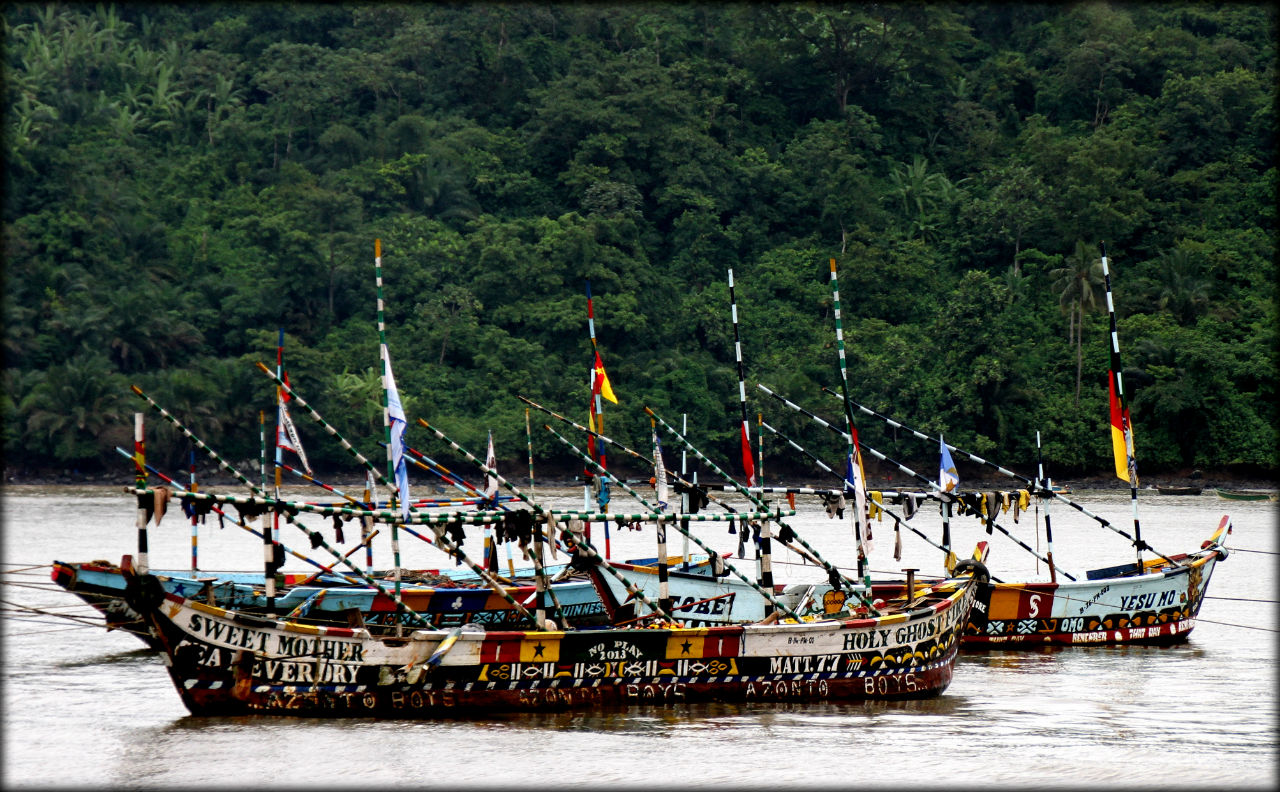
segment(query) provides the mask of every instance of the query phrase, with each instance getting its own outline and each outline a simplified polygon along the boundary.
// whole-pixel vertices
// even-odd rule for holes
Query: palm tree
[[[1101,260],[1093,256],[1091,247],[1082,240],[1077,240],[1074,254],[1064,265],[1049,272],[1053,287],[1058,294],[1060,309],[1069,316],[1069,341],[1074,340],[1077,352],[1076,404],[1079,404],[1082,374],[1082,333],[1083,317],[1086,312],[1093,312],[1100,309],[1104,282]]]
[[[1159,300],[1159,308],[1168,308],[1181,324],[1190,324],[1202,309],[1208,305],[1210,298],[1210,282],[1201,276],[1199,262],[1193,253],[1182,247],[1178,247],[1160,258],[1162,273],[1161,281],[1162,285]]]

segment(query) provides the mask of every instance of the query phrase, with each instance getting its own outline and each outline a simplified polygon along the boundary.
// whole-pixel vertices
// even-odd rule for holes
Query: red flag
[[[593,383],[593,394],[598,393],[605,399],[615,404],[618,403],[610,384],[598,351],[595,351],[595,365],[594,367],[595,375]]]
[[[1121,405],[1116,387],[1116,372],[1110,371],[1109,379],[1110,423],[1116,476],[1125,481],[1130,481],[1128,445],[1125,437],[1128,429],[1130,441],[1132,436],[1131,423],[1128,408]]]
[[[741,436],[742,455],[743,465],[748,487],[756,486],[754,463],[749,435],[749,430],[747,422],[745,420],[742,425]]]

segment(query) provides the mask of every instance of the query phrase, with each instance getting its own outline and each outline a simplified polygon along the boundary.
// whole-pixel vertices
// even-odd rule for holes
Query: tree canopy
[[[381,239],[387,345],[411,424],[421,416],[476,452],[492,430],[500,459],[525,459],[524,396],[583,421],[593,349],[587,334],[585,282],[591,281],[598,346],[620,404],[606,408],[607,434],[646,449],[649,406],[731,469],[740,415],[726,272],[733,269],[750,411],[804,446],[838,460],[841,443],[754,388],[759,382],[831,419],[842,409],[822,388],[839,386],[828,259],[837,259],[852,399],[1008,466],[1033,463],[1037,430],[1055,476],[1101,473],[1111,466],[1107,411],[1108,319],[1097,266],[1099,242],[1106,242],[1141,471],[1224,468],[1276,473],[1276,11],[1270,3],[1086,3],[1058,4],[897,3],[879,4],[8,4],[4,6],[4,440],[7,471],[119,469],[140,387],[230,460],[259,458],[259,411],[273,415],[273,385],[252,363],[273,361],[280,328],[291,385],[370,457],[383,437],[373,247]],[[930,472],[938,449],[860,418],[861,441]],[[297,419],[311,461],[322,469],[351,469],[346,453],[303,416]],[[573,471],[579,466],[534,416],[533,448],[544,471]],[[186,460],[187,443],[162,421],[149,418],[149,448],[162,465]],[[803,456],[766,437],[766,471],[818,475]],[[411,427],[411,443],[448,454]]]

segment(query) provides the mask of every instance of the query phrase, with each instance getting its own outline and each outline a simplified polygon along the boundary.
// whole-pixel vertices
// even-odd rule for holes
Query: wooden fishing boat
[[[167,592],[255,615],[279,618],[301,610],[300,620],[317,625],[346,626],[357,619],[376,633],[407,620],[388,595],[371,587],[353,586],[335,575],[323,575],[310,585],[298,585],[314,576],[303,572],[278,575],[279,593],[270,605],[264,595],[262,572],[237,572],[199,573],[155,570],[151,572]],[[437,570],[411,571],[401,592],[402,602],[434,627],[448,628],[468,622],[515,629],[534,626],[505,599],[491,590],[467,569],[443,575]],[[54,561],[51,574],[52,580],[102,613],[108,630],[128,631],[153,648],[158,649],[138,614],[124,601],[125,579],[123,568],[106,561],[75,563]],[[547,566],[546,574],[557,579],[551,583],[563,614],[574,627],[606,624],[610,617],[586,573],[573,573],[565,563]],[[518,569],[504,590],[517,602],[531,601],[536,587],[533,569]],[[668,558],[668,563],[692,577],[709,575],[711,567],[709,556],[697,555],[684,565],[681,557]],[[627,561],[626,567],[641,570],[654,568],[656,557]]]
[[[1148,560],[1139,569],[1137,563],[1089,571],[1085,581],[1046,583],[987,583],[979,587],[978,600],[962,638],[966,648],[1008,648],[1053,645],[1173,644],[1185,641],[1193,628],[1216,564],[1228,556],[1225,540],[1231,529],[1230,517],[1224,516],[1214,534],[1196,552]]]
[[[999,583],[986,580],[978,582],[976,602],[962,634],[963,649],[1020,648],[1048,645],[1172,644],[1185,641],[1191,632],[1217,562],[1227,557],[1226,539],[1231,529],[1230,518],[1224,516],[1214,534],[1195,552],[1145,561],[1141,570],[1135,563],[1088,571],[1084,581]],[[731,578],[698,580],[671,573],[668,583],[674,608],[693,621],[705,624],[735,624],[762,618],[764,603],[745,582]],[[843,607],[846,594],[825,582],[776,587],[779,600],[804,617]],[[611,616],[617,621],[635,617],[634,608],[625,590],[604,575],[591,575]],[[654,569],[619,568],[635,586],[653,598],[656,588]],[[887,600],[904,595],[902,582],[872,582],[868,600]],[[985,545],[974,556],[985,559]]]
[[[960,636],[974,599],[973,575],[931,587],[923,597],[886,604],[876,616],[845,613],[840,618],[693,628],[660,623],[648,627],[561,631],[486,630],[481,626],[406,631],[401,637],[373,636],[367,628],[322,628],[242,614],[169,593],[154,575],[129,575],[128,604],[143,616],[166,655],[169,674],[187,709],[194,715],[271,714],[326,717],[370,716],[408,718],[477,712],[543,710],[626,705],[662,707],[689,702],[815,701],[924,698],[941,694],[952,678]]]
[[[1216,493],[1220,498],[1237,501],[1277,501],[1277,493],[1253,490],[1233,490],[1215,489]]]
[[[1160,495],[1183,496],[1192,496],[1199,495],[1203,492],[1201,487],[1187,486],[1160,486],[1156,488]]]

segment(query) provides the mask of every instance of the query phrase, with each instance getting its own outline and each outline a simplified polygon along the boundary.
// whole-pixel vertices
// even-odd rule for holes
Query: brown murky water
[[[1179,785],[1271,788],[1277,778],[1276,504],[1221,501],[1212,492],[1195,498],[1140,494],[1143,538],[1166,555],[1198,548],[1225,513],[1234,517],[1233,554],[1218,567],[1190,642],[1170,648],[1090,648],[961,654],[952,685],[935,700],[891,704],[713,705],[427,722],[366,720],[322,721],[264,717],[215,719],[188,716],[157,657],[132,637],[50,615],[93,615],[48,580],[50,561],[114,560],[136,549],[132,500],[114,487],[4,487],[3,786],[8,788],[129,786],[138,788],[375,785],[391,788],[494,788],[510,785],[565,788],[759,787],[788,788],[915,785],[1131,788]],[[1126,540],[1072,510],[1053,507],[1054,559],[1071,572],[1133,560]],[[989,539],[991,570],[1003,580],[1048,579],[1044,566],[1000,534],[988,538],[980,525],[952,524],[958,550]],[[201,569],[249,569],[261,561],[260,541],[237,529],[209,523],[200,536]],[[838,565],[853,563],[849,523],[830,520],[810,498],[790,521],[803,538]],[[923,575],[940,569],[940,553],[905,530],[902,561],[892,560],[893,532],[888,522],[877,525],[872,568],[886,573],[919,566]],[[184,569],[190,565],[190,528],[176,509],[151,535],[152,567]],[[1083,491],[1071,497],[1126,530],[1133,528],[1128,491]],[[611,532],[612,556],[622,558],[654,554],[653,531]],[[410,537],[402,538],[405,566],[448,569],[453,563]],[[815,569],[778,555],[774,573],[782,582],[820,579]],[[1029,545],[1047,549],[1033,513],[1004,523]],[[737,551],[737,540],[722,523],[698,527],[698,536],[723,551]],[[559,507],[581,505],[581,492],[562,489],[538,492]],[[925,509],[910,524],[937,540],[939,517]],[[479,529],[469,529],[467,550],[479,549]],[[281,538],[302,551],[307,541],[284,533]],[[378,564],[390,564],[386,542],[379,546]],[[618,494],[612,510],[630,510]],[[293,559],[286,569],[308,569]]]

